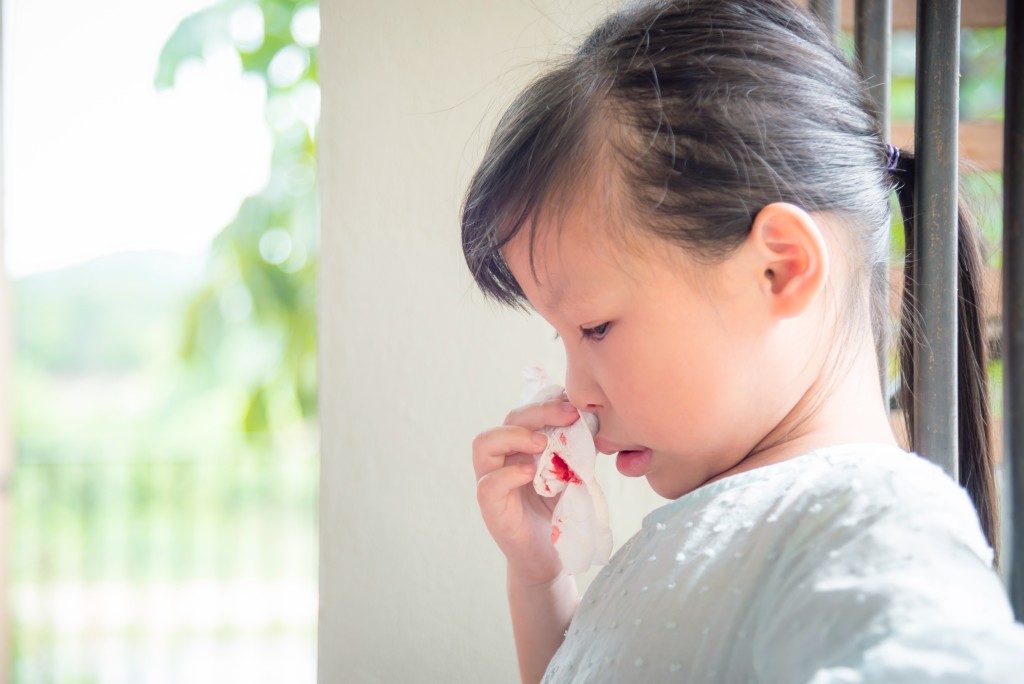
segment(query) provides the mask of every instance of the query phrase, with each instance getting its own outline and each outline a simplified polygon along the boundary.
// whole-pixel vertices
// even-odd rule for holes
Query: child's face
[[[540,225],[533,255],[536,277],[531,270],[528,235],[524,229],[504,250],[507,263],[532,305],[559,333],[567,354],[567,394],[576,408],[599,415],[598,450],[607,453],[619,452],[616,465],[624,475],[647,477],[653,489],[664,497],[677,498],[736,465],[778,424],[787,410],[787,374],[795,370],[779,360],[799,355],[784,353],[777,322],[764,312],[756,278],[743,248],[718,265],[697,265],[680,247],[626,225],[629,247],[610,236],[604,222],[615,220],[610,213],[582,210],[568,216],[559,227]]]

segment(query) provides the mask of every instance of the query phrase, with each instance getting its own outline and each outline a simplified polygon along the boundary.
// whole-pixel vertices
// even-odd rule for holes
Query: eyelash
[[[598,341],[603,339],[606,335],[611,322],[606,322],[592,328],[581,328],[583,338]]]

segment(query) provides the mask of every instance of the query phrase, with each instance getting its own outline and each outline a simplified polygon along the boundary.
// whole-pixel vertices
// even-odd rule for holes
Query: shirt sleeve
[[[754,668],[762,681],[817,684],[1024,683],[1024,627],[1014,621],[1003,586],[991,565],[992,554],[981,533],[974,510],[964,491],[939,472],[938,477],[927,471],[924,478],[888,477],[862,485],[872,491],[870,497],[847,486],[826,487],[792,507],[790,544],[767,581],[753,642]]]

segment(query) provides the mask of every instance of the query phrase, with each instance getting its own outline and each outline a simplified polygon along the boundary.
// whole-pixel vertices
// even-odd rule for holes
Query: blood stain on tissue
[[[552,544],[555,544],[561,536],[561,530],[558,524],[552,524],[551,538]],[[559,517],[556,519],[556,523],[560,523],[564,522],[563,518]]]
[[[559,433],[559,437],[560,441],[563,446],[567,446],[567,439],[565,434],[563,433]]]
[[[563,458],[554,452],[551,459],[551,466],[553,473],[558,480],[572,484],[581,484],[582,480],[578,476],[568,465]]]

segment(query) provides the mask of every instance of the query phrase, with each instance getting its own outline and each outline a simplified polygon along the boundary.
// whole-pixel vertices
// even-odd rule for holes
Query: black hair
[[[787,202],[834,218],[855,266],[849,291],[840,296],[849,313],[843,322],[870,320],[879,358],[887,358],[889,342],[888,255],[891,192],[899,186],[905,200],[914,158],[905,154],[895,177],[886,168],[887,155],[879,118],[860,78],[816,19],[786,0],[658,0],[636,3],[608,18],[584,40],[580,49],[528,86],[504,113],[469,187],[461,216],[465,261],[483,292],[500,302],[525,308],[525,297],[503,258],[502,247],[525,228],[532,248],[542,211],[571,205],[600,161],[609,160],[622,181],[621,209],[647,230],[686,249],[694,257],[710,263],[722,259],[745,241],[756,215],[769,203]],[[961,345],[961,381],[978,391],[961,391],[961,470],[993,549],[997,541],[986,406],[984,345]],[[981,320],[977,314],[978,288],[961,286],[961,338],[974,339]],[[978,263],[961,258],[961,278],[979,284]],[[977,246],[969,223],[964,223],[963,240]],[[915,307],[911,287],[905,291],[907,307]],[[913,367],[904,366],[905,377],[912,380]],[[913,217],[913,208],[905,205],[904,216]],[[909,309],[903,320],[915,320]]]
[[[981,525],[998,559],[999,517],[991,439],[987,369],[988,348],[982,303],[985,297],[983,275],[984,261],[980,234],[961,198],[958,210],[957,319],[957,367],[958,467],[960,479],[976,507]],[[916,419],[913,409],[913,393],[915,372],[914,349],[919,344],[920,332],[916,277],[918,260],[914,235],[915,211],[916,157],[908,151],[902,151],[893,174],[897,181],[896,192],[902,214],[905,239],[905,259],[900,334],[898,350],[902,381],[898,392],[899,404],[903,410],[907,433],[913,441]]]

